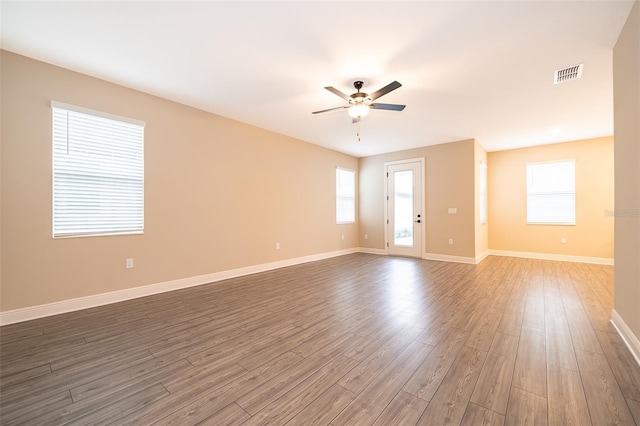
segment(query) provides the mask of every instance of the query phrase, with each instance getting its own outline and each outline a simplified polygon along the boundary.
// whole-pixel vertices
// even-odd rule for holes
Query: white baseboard
[[[489,249],[488,255],[511,257],[526,258],[546,260],[564,261],[569,262],[587,263],[607,265],[614,265],[614,259],[612,258],[589,257],[585,256],[579,256],[543,253],[512,251]]]
[[[0,326],[26,321],[119,302],[161,293],[215,282],[223,280],[295,265],[329,258],[359,252],[380,255],[386,255],[386,251],[382,249],[360,247],[306,256],[212,273],[204,275],[185,278],[105,293],[2,312],[0,312]],[[497,250],[489,250],[476,258],[430,253],[424,253],[423,259],[441,261],[471,264],[478,264],[489,255],[519,257],[550,260],[555,260],[613,265],[613,259],[545,254],[541,253],[517,252]],[[640,348],[633,355],[638,359],[640,355]],[[636,349],[640,347],[634,335],[630,334],[635,339]]]
[[[451,262],[458,263],[477,264],[484,260],[489,254],[488,250],[481,255],[475,258],[458,256],[447,255],[431,253],[424,253],[422,258],[426,260],[431,260]],[[384,249],[375,249],[371,248],[359,247],[358,252],[371,254],[382,255],[388,255]]]
[[[423,259],[450,262],[470,264],[477,264],[476,258],[472,257],[468,257],[449,255],[440,254],[432,253],[424,253]]]
[[[363,247],[359,247],[358,250],[358,252],[363,253],[381,255],[387,255],[386,251],[383,249],[379,249]]]
[[[35,319],[119,302],[166,292],[215,282],[228,279],[305,263],[358,252],[358,248],[352,248],[289,259],[245,267],[198,276],[190,277],[127,289],[83,297],[35,306],[0,312],[0,325],[6,325]]]
[[[640,342],[638,339],[626,324],[620,315],[614,309],[612,312],[612,317],[611,322],[632,354],[636,362],[640,365]]]
[[[484,259],[490,255],[490,251],[488,250],[487,250],[475,258],[475,264],[477,264],[481,263]]]

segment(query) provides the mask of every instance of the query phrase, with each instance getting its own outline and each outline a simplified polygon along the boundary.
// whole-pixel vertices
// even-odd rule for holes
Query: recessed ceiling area
[[[634,2],[610,1],[327,2],[229,2],[216,1],[200,2],[24,2],[1,1],[1,48],[358,157],[472,138],[491,151],[612,135],[613,131],[612,49]],[[403,86],[385,96],[383,102],[406,105],[402,112],[373,110],[358,123],[354,123],[346,110],[314,115],[310,112],[340,105],[340,99],[323,88],[328,85],[350,95],[357,79],[373,91],[397,79]],[[555,70],[584,63],[581,78],[554,85]]]

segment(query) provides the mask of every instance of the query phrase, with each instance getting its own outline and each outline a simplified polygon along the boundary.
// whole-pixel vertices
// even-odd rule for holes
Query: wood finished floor
[[[0,390],[1,424],[6,425],[188,424],[391,425],[459,425],[595,425],[640,423],[640,368],[609,323],[612,306],[613,268],[605,266],[489,256],[479,266],[360,254],[354,254],[73,313],[1,327]]]

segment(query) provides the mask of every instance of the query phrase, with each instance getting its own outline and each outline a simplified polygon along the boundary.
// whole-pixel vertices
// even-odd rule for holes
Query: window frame
[[[352,224],[356,222],[356,192],[357,194],[356,185],[357,187],[356,178],[356,171],[354,170],[342,167],[336,167],[336,172],[335,177],[336,181],[336,191],[335,195],[336,209],[335,208],[336,216],[336,224]],[[350,173],[353,180],[353,193],[349,196],[350,195],[345,196],[340,194],[340,182],[341,178],[339,176],[341,172],[344,173]],[[350,211],[350,218],[345,219],[345,218],[340,216],[341,211],[339,208],[340,204],[340,199],[342,199],[345,198],[352,200],[352,211]]]
[[[487,224],[488,216],[488,168],[486,163],[480,162],[479,195],[479,224],[483,225]]]
[[[51,108],[52,124],[51,148],[52,174],[52,239],[123,235],[144,235],[144,140],[145,122],[125,117],[52,100],[50,104]],[[98,131],[106,132],[107,138],[119,132],[130,132],[130,135],[114,139],[111,144],[106,146],[111,148],[111,155],[95,148],[96,134],[91,133],[89,137],[76,139],[82,148],[75,159],[64,158],[65,154],[60,152],[60,145],[65,144],[69,153],[69,134],[70,114],[78,120],[75,131],[87,130],[91,125],[98,126]],[[81,197],[81,203],[86,203],[73,208],[68,208],[61,199],[69,195]],[[94,208],[97,202],[99,206],[98,211],[94,216],[88,214],[88,219],[73,218],[74,211],[80,212]],[[125,226],[114,225],[113,214],[125,212]],[[133,153],[134,157],[130,162],[117,162],[117,154],[128,155],[127,151]],[[118,185],[115,192],[103,190],[119,180],[123,182],[131,181],[132,185]],[[83,197],[79,188],[82,184],[89,189],[87,196]],[[64,227],[62,223],[64,219],[72,221],[72,227]],[[61,114],[66,116],[66,123],[60,124]],[[106,220],[99,220],[100,213],[106,216]],[[124,207],[133,203],[134,207]],[[109,199],[115,194],[115,199]]]
[[[569,159],[555,160],[539,162],[530,162],[526,163],[525,171],[526,177],[526,224],[531,225],[571,226],[575,226],[577,222],[576,193],[576,161],[574,157]],[[560,195],[563,194],[568,194],[572,195],[572,212],[573,216],[571,221],[560,221],[556,220],[542,221],[531,218],[532,214],[530,210],[530,197],[537,195]],[[546,166],[554,164],[572,164],[573,172],[573,185],[572,190],[562,190],[539,192],[532,192],[533,180],[532,174],[534,166]]]

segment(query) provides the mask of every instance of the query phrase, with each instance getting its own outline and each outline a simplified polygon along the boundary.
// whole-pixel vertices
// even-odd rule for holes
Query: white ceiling
[[[630,1],[582,1],[483,1],[285,2],[279,1],[121,2],[1,2],[2,48],[336,150],[361,156],[473,138],[489,151],[613,135],[612,49],[634,2]],[[316,115],[312,111],[343,105],[345,101],[322,88],[331,85],[348,94],[355,92],[351,82],[362,78],[369,93],[397,79],[404,86],[381,98],[377,102],[407,104],[403,112],[373,110],[360,124],[352,124],[346,110]],[[583,78],[554,86],[553,73],[556,69],[584,62]]]

